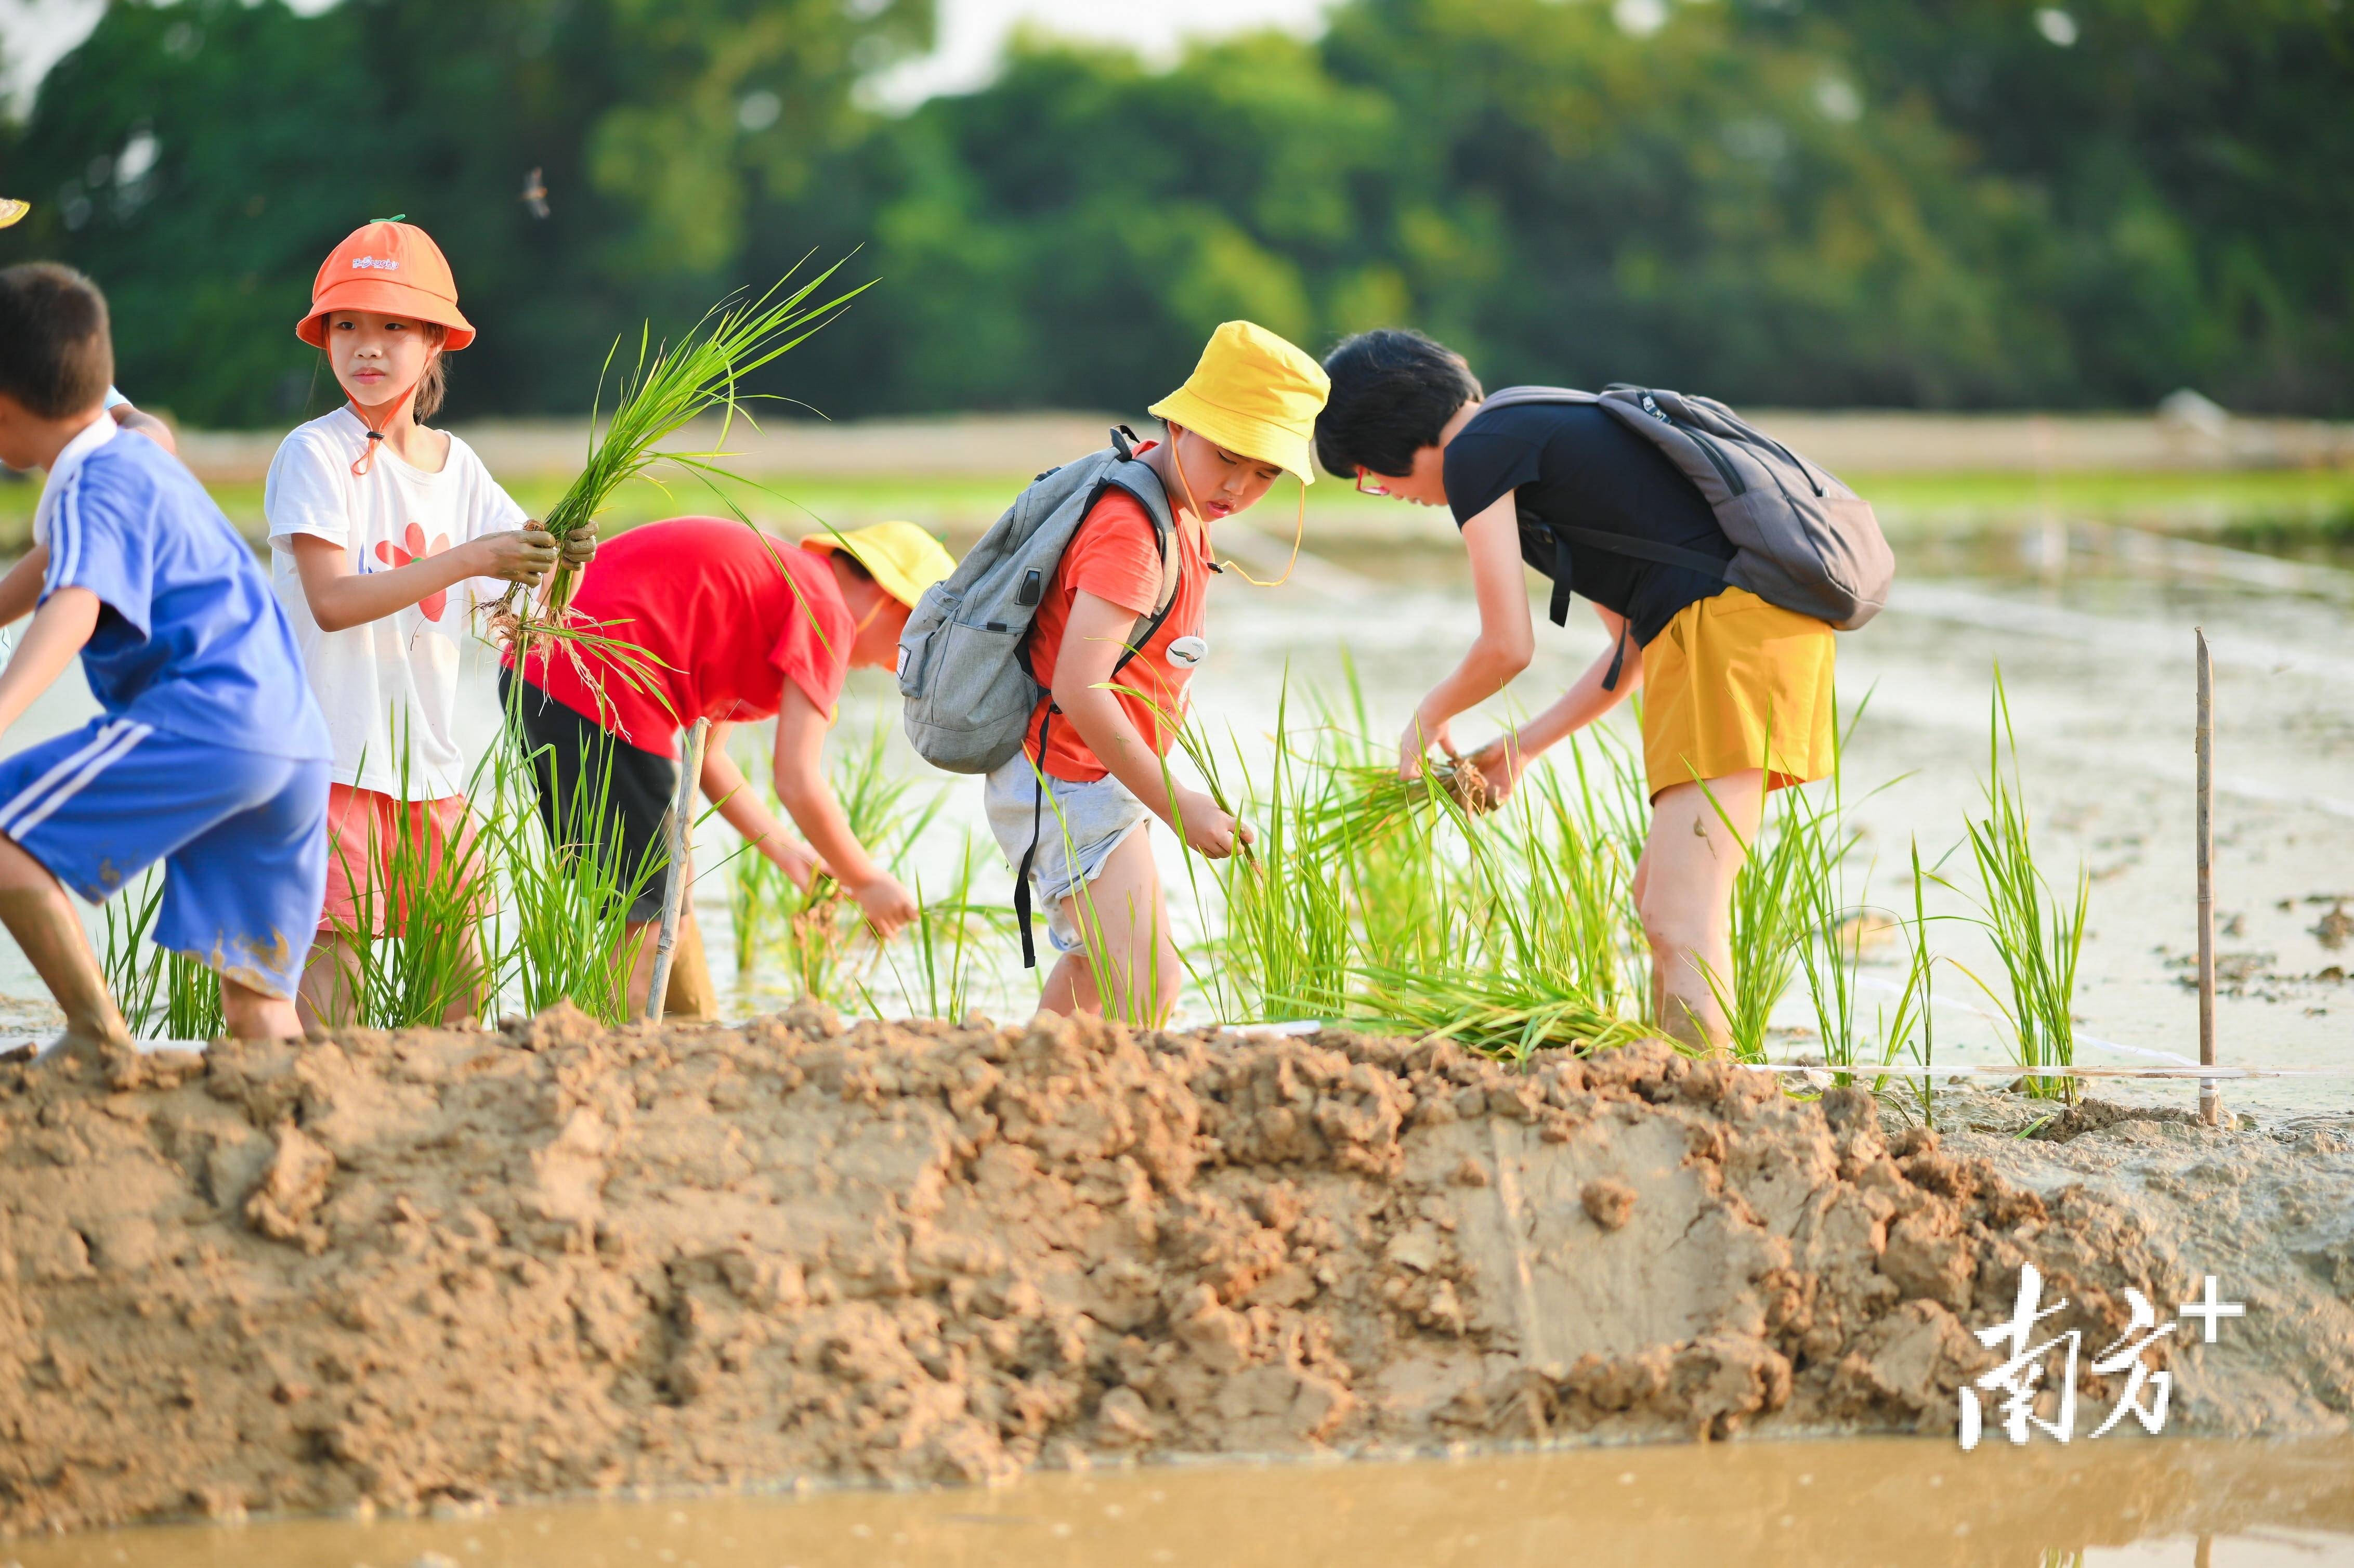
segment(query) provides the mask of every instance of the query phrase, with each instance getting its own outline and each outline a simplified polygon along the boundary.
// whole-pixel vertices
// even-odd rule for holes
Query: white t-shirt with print
[[[364,423],[346,407],[293,430],[280,446],[269,472],[264,495],[274,590],[287,611],[333,740],[334,780],[398,798],[439,799],[464,793],[468,768],[455,732],[461,641],[472,633],[472,609],[504,592],[507,584],[492,578],[470,578],[379,620],[332,632],[321,630],[311,612],[290,545],[305,534],[344,546],[354,574],[382,573],[489,534],[520,527],[527,517],[464,441],[451,434],[442,471],[429,474],[404,461],[380,441],[367,474],[351,472],[367,445]]]

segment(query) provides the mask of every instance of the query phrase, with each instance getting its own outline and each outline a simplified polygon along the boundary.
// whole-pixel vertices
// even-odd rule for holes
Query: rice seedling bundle
[[[1400,778],[1394,767],[1378,763],[1341,764],[1331,769],[1332,806],[1326,815],[1317,847],[1329,853],[1346,840],[1379,838],[1442,800],[1463,818],[1485,815],[1499,805],[1486,775],[1467,758],[1427,762],[1414,779]]]
[[[1416,1035],[1439,1034],[1471,1048],[1514,1061],[1526,1061],[1539,1049],[1564,1049],[1582,1054],[1634,1043],[1649,1033],[1639,1024],[1600,1009],[1578,987],[1556,976],[1500,970],[1442,973],[1375,966],[1358,969],[1367,987],[1355,1013],[1356,1020],[1375,1028]]]
[[[589,444],[582,470],[541,523],[559,542],[592,527],[620,485],[666,464],[697,478],[734,511],[718,482],[737,478],[723,466],[726,436],[752,397],[738,390],[742,379],[775,361],[820,329],[868,284],[813,303],[813,297],[836,274],[840,262],[793,288],[790,274],[757,297],[732,296],[709,309],[694,328],[673,343],[652,341],[650,326],[643,328],[634,365],[621,376],[611,412],[599,427],[606,381],[622,343],[618,338],[604,365],[591,414]],[[612,654],[626,664],[629,644],[575,620],[567,612],[575,572],[561,563],[533,608],[517,586],[509,589],[488,618],[493,635],[522,651],[534,637],[551,636]],[[694,420],[716,412],[720,417],[719,444],[704,451],[664,451],[663,444]]]

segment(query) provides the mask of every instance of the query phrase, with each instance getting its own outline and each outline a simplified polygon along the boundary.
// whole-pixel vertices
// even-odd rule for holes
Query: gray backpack
[[[1111,430],[1111,447],[1037,476],[946,579],[928,589],[911,614],[900,642],[898,670],[905,730],[924,759],[950,772],[986,773],[1011,759],[1023,746],[1029,718],[1047,686],[1022,658],[1022,645],[1060,559],[1080,524],[1107,488],[1121,488],[1140,501],[1152,521],[1162,560],[1158,602],[1112,666],[1115,676],[1151,638],[1170,615],[1180,582],[1176,526],[1158,472],[1135,456],[1135,433],[1122,425]],[[1044,777],[1034,787],[1033,839],[1017,867],[1013,902],[1025,967],[1035,968],[1029,875],[1044,825]],[[1050,704],[1040,721],[1037,736],[1042,758],[1055,707]]]
[[[1596,404],[1658,447],[1701,492],[1736,552],[1731,561],[1630,535],[1538,518],[1562,546],[1550,614],[1555,624],[1564,623],[1571,586],[1567,542],[1694,570],[1745,589],[1774,605],[1824,620],[1838,630],[1860,629],[1883,608],[1894,576],[1894,560],[1871,506],[1835,477],[1743,421],[1721,401],[1616,383],[1598,395],[1567,388],[1526,386],[1500,390],[1484,400],[1483,409],[1537,403]]]
[[[1117,486],[1133,495],[1150,515],[1162,556],[1162,578],[1155,612],[1114,666],[1116,673],[1166,620],[1178,586],[1175,524],[1156,471],[1135,456],[1133,433],[1122,426],[1112,431],[1112,446],[1037,476],[947,577],[926,591],[911,614],[900,641],[897,669],[905,729],[917,752],[932,765],[955,773],[988,773],[1014,756],[1052,673],[1032,673],[1021,655],[1022,645],[1059,561],[1076,530],[1105,489]]]

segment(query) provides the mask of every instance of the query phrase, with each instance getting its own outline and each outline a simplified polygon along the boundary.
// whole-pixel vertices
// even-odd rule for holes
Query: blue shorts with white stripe
[[[330,786],[330,764],[277,758],[196,740],[127,718],[102,718],[0,761],[0,833],[24,849],[69,888],[92,903],[102,902],[158,860],[165,866],[164,897],[152,938],[164,948],[192,954],[249,989],[284,999],[292,996],[320,918],[326,869],[325,811]]]

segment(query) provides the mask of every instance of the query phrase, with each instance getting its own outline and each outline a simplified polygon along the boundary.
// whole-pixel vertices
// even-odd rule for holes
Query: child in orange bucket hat
[[[351,1022],[358,938],[404,929],[411,917],[472,921],[473,869],[464,786],[468,768],[455,732],[461,643],[470,608],[515,582],[535,586],[559,559],[559,545],[510,498],[463,440],[423,424],[442,404],[445,355],[474,341],[447,258],[425,230],[397,218],[369,222],[343,239],[323,262],[296,335],[323,352],[347,403],[289,434],[274,457],[265,489],[274,590],[286,610],[334,742],[327,898],[300,989],[306,1028]],[[451,938],[474,981],[446,1000],[451,1022],[481,1006],[480,957],[470,931]],[[576,561],[594,554],[593,538],[562,547]]]

